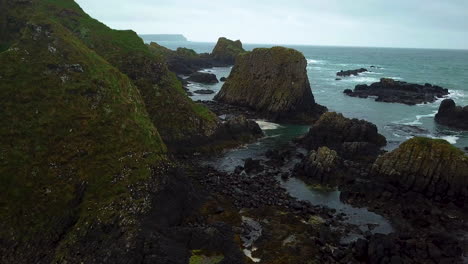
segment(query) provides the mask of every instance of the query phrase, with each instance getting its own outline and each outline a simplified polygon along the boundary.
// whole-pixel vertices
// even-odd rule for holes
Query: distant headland
[[[188,40],[184,35],[180,34],[140,34],[139,36],[151,41],[188,41]]]

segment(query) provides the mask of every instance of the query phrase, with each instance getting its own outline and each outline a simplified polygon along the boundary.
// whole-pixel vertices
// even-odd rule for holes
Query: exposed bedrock
[[[436,113],[435,119],[437,123],[442,124],[447,126],[461,129],[468,130],[468,106],[463,107],[455,105],[457,104],[451,99],[445,99],[441,104],[437,114]]]
[[[237,58],[236,63],[229,77],[218,94],[214,99],[220,102],[240,106],[249,107],[269,119],[276,121],[280,121],[294,123],[309,123],[315,121],[322,113],[326,111],[326,108],[315,103],[314,97],[311,90],[306,70],[307,63],[302,53],[295,50],[282,47],[274,47],[268,49],[264,48],[255,49],[251,52],[241,54]]]
[[[368,72],[368,70],[364,68],[360,68],[362,69],[349,70],[345,71],[342,70],[335,75],[343,77],[352,76],[356,76],[360,74],[361,73]]]
[[[424,194],[427,197],[439,201],[452,201],[462,205],[467,200],[468,194],[468,157],[460,150],[443,140],[430,139],[426,138],[414,138],[405,142],[397,149],[378,158],[373,166],[371,174],[379,178],[383,179],[390,184],[398,188],[400,192],[412,191]]]
[[[363,159],[375,159],[381,148],[387,144],[385,137],[378,133],[377,127],[372,123],[362,120],[345,118],[342,114],[331,112],[327,112],[321,116],[319,120],[311,127],[308,133],[299,141],[311,150],[315,150],[320,147],[325,146],[337,152],[342,157],[346,159],[356,160]]]
[[[374,95],[376,97],[375,101],[393,103],[399,103],[411,105],[434,102],[439,98],[441,98],[449,94],[449,90],[438,86],[426,83],[424,85],[408,83],[387,78],[382,78],[379,82],[371,84],[370,86],[365,84],[356,86],[354,90],[347,89],[343,92],[349,96],[363,98],[367,98]]]

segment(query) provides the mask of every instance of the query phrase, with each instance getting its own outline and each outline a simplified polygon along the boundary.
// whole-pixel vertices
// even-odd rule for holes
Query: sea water
[[[377,125],[379,132],[385,136],[389,142],[387,150],[393,149],[406,140],[414,136],[424,136],[434,138],[442,138],[460,148],[468,147],[468,132],[446,127],[435,123],[434,118],[442,99],[433,103],[410,106],[402,104],[377,102],[370,98],[366,99],[350,97],[342,93],[346,89],[352,89],[359,84],[370,84],[378,81],[383,77],[419,84],[429,83],[447,88],[451,93],[448,97],[454,99],[457,105],[468,105],[468,50],[444,50],[380,48],[337,47],[303,46],[285,45],[302,52],[308,61],[307,72],[316,102],[325,106],[331,111],[339,112],[347,117],[367,120]],[[191,48],[200,53],[210,52],[216,43],[184,42],[161,42],[160,44],[172,49],[183,47]],[[337,71],[356,69],[362,67],[367,68],[370,72],[353,77],[346,77],[339,81],[335,80]],[[193,91],[200,89],[211,89],[217,92],[221,89],[223,82],[214,85],[190,84],[189,89]],[[229,76],[232,67],[207,69],[203,71],[215,73],[219,78]],[[214,94],[209,95],[193,95],[192,100],[213,100]],[[273,45],[245,44],[244,49],[249,50],[259,47],[269,47]]]

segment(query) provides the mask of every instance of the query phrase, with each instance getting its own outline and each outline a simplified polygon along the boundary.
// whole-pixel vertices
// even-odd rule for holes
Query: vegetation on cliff
[[[249,107],[271,119],[287,122],[293,122],[308,123],[317,119],[327,108],[316,105],[312,92],[307,75],[306,69],[307,63],[302,53],[295,50],[282,47],[274,47],[269,49],[265,48],[254,49],[252,52],[245,53],[238,56],[234,67],[229,77],[214,100],[229,104]]]
[[[187,97],[174,73],[170,72],[163,57],[154,54],[135,32],[128,30],[124,31],[111,29],[88,15],[72,0],[43,0],[32,2],[31,12],[36,13],[40,12],[46,15],[51,19],[67,28],[73,35],[82,41],[85,45],[129,77],[139,89],[146,105],[151,119],[160,132],[161,136],[170,149],[174,146],[180,145],[181,142],[193,142],[192,138],[212,135],[217,123],[216,116],[203,106],[193,102]]]

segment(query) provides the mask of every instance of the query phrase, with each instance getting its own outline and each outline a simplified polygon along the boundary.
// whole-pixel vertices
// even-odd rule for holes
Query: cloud
[[[159,0],[155,1],[143,0],[126,1],[122,0],[77,0],[83,9],[93,16],[114,28],[121,29],[132,29],[140,33],[180,33],[195,41],[215,41],[220,35],[241,40],[248,43],[332,45],[445,48],[468,48],[468,1],[464,0],[443,1],[439,0],[395,0],[391,1],[373,0],[258,0],[217,1],[201,0],[196,1],[178,0]]]

